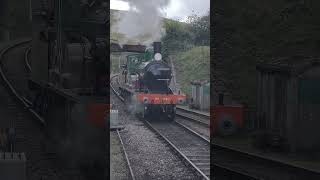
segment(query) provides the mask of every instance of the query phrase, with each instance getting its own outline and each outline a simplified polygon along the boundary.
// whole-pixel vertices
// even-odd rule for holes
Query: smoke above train
[[[133,43],[134,44],[142,44],[146,45],[156,41],[160,41],[161,37],[165,34],[165,30],[163,27],[163,23],[162,18],[164,15],[163,11],[165,7],[167,7],[170,1],[168,0],[152,0],[148,1],[142,0],[125,0],[129,5],[130,9],[125,13],[121,12],[116,13],[116,20],[115,24],[112,24],[111,31],[119,33],[125,36],[125,39],[118,39],[119,44]]]

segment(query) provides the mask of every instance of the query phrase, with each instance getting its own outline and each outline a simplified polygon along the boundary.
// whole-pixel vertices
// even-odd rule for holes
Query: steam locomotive
[[[153,119],[157,117],[163,118],[169,120],[173,120],[175,117],[176,105],[184,103],[186,99],[186,96],[174,93],[170,87],[170,82],[172,78],[172,70],[166,61],[162,59],[161,50],[161,42],[154,42],[152,47],[146,48],[144,53],[131,54],[127,56],[126,63],[122,64],[122,72],[120,80],[121,85],[119,88],[120,93],[125,99],[128,111],[132,111],[146,119]]]
[[[107,173],[106,168],[108,164],[106,130],[108,125],[106,121],[110,109],[109,100],[109,39],[107,39],[109,32],[108,23],[109,25],[109,10],[108,3],[104,0],[91,0],[79,2],[78,0],[46,0],[36,1],[32,1],[33,17],[33,35],[31,55],[31,64],[32,70],[30,74],[28,98],[32,103],[33,108],[41,117],[45,123],[45,128],[49,140],[48,150],[52,149],[60,155],[62,160],[65,160],[63,164],[84,168],[84,172],[88,172],[89,179],[105,179]]]

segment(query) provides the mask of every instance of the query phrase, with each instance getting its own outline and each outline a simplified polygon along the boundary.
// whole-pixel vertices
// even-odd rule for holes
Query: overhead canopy
[[[265,61],[263,61],[259,64],[256,67],[257,70],[261,72],[275,72],[284,73],[292,75],[297,75],[311,68],[316,66],[320,66],[320,58],[314,57],[297,56],[293,56],[291,57],[277,58],[273,59],[269,59]]]

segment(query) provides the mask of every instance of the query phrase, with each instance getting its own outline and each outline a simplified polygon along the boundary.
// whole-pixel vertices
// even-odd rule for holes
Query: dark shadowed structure
[[[257,78],[257,122],[256,126],[261,129],[266,130],[281,137],[288,146],[289,150],[293,152],[301,151],[314,152],[319,151],[320,147],[320,133],[318,133],[320,126],[320,60],[314,58],[295,56],[295,57],[272,60],[257,66],[258,73]]]

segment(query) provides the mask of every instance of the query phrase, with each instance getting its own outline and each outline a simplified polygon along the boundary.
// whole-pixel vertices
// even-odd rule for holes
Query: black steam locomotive
[[[184,95],[176,94],[170,89],[170,83],[172,76],[172,71],[167,62],[162,59],[161,50],[161,42],[154,42],[153,47],[146,48],[145,53],[134,54],[128,55],[127,58],[126,63],[122,65],[123,71],[121,79],[120,93],[126,100],[126,104],[129,104],[128,109],[135,112],[145,118],[154,119],[157,117],[163,117],[172,121],[175,117],[175,105],[184,103],[186,98]]]

